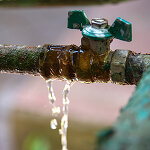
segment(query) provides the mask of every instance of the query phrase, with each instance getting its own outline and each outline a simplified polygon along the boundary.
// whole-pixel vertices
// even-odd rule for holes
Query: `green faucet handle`
[[[132,24],[129,22],[128,22],[125,20],[119,17],[118,17],[110,27],[108,30],[114,37],[121,40],[130,42],[131,40],[132,42]]]
[[[91,25],[89,25],[82,30],[82,33],[83,37],[86,37],[90,39],[97,40],[104,40],[111,39],[113,38],[112,34],[108,31],[108,23],[107,19],[103,18],[96,18],[91,20]]]
[[[68,28],[73,29],[81,29],[79,30],[83,32],[82,33],[83,37],[86,37],[90,39],[97,40],[105,40],[113,38],[116,38],[125,41],[132,41],[132,27],[131,23],[130,23],[119,17],[115,20],[113,24],[109,27],[107,19],[102,18],[98,18],[92,19],[91,24],[83,10],[72,10],[68,12]]]
[[[72,10],[68,12],[68,28],[73,29],[80,29],[81,32],[82,30],[85,26],[90,25],[90,22],[87,17],[83,10]]]

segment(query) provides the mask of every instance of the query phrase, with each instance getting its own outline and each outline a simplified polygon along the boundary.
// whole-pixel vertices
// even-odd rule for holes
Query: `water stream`
[[[61,119],[61,129],[59,129],[59,133],[61,136],[61,138],[62,150],[68,150],[67,147],[67,136],[68,120],[68,108],[69,102],[70,102],[68,98],[68,94],[70,90],[70,89],[74,82],[68,80],[66,83],[66,84],[63,91],[63,107],[62,112],[63,110],[63,115]],[[52,116],[55,117],[51,120],[50,125],[52,129],[56,129],[58,124],[57,121],[56,116],[57,118],[57,116],[60,112],[60,107],[56,107],[55,104],[56,98],[53,91],[52,84],[52,80],[45,81],[47,82],[47,83],[49,95],[48,95],[50,103],[52,104]]]
[[[57,122],[56,118],[60,112],[60,107],[56,107],[55,102],[56,102],[56,98],[53,91],[52,84],[52,80],[47,80],[46,83],[47,81],[48,92],[49,94],[48,95],[49,101],[52,105],[52,116],[55,118],[51,120],[50,125],[52,129],[56,129],[57,127]]]

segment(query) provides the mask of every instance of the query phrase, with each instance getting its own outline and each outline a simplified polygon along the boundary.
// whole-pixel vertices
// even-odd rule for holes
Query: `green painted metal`
[[[132,24],[129,22],[119,17],[118,17],[110,27],[109,29],[108,29],[111,34],[116,38],[124,41],[128,41],[128,42],[132,41]]]
[[[81,32],[84,27],[85,26],[89,25],[90,23],[90,22],[87,17],[83,10],[72,10],[68,12],[68,28],[73,29],[80,29]]]
[[[86,37],[90,39],[97,40],[104,40],[112,38],[112,34],[106,29],[96,29],[91,26],[88,26],[82,30],[82,34],[85,38]]]
[[[127,105],[121,110],[121,114],[118,119],[118,120],[111,129],[110,129],[106,132],[107,131],[98,134],[98,144],[99,144],[96,150],[145,150],[149,150],[150,148],[150,133],[149,135],[150,127],[150,68],[147,68],[147,69],[143,75],[136,88],[135,91],[129,101]],[[115,132],[110,132],[111,130]],[[113,134],[108,134],[111,133]]]
[[[82,34],[85,38],[86,37],[90,39],[99,40],[103,40],[112,38],[112,34],[107,30],[109,29],[98,29],[94,28],[91,26],[89,21],[86,15],[83,10],[72,10],[68,12],[68,28],[73,29],[80,29],[81,32],[82,30]]]
[[[81,29],[79,30],[83,32],[82,33],[83,37],[86,37],[90,39],[97,40],[106,40],[112,38],[116,38],[125,41],[132,41],[132,27],[131,23],[119,17],[118,17],[110,27],[111,28],[105,27],[107,28],[96,28],[91,25],[86,15],[83,10],[72,10],[68,12],[68,28],[73,29]]]

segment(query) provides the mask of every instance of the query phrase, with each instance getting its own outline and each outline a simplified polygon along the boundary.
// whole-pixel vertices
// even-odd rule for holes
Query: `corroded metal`
[[[102,40],[95,40],[84,37],[82,37],[81,41],[81,45],[82,49],[87,50],[91,49],[92,51],[98,54],[102,54],[101,55],[109,51],[110,51],[110,44],[113,40],[114,39]]]
[[[93,82],[98,82],[96,81],[102,82],[106,82],[110,80],[110,73],[109,64],[106,60],[108,56],[109,52],[109,51],[105,53],[102,55],[100,55],[92,51],[91,49],[87,50],[82,49],[82,47],[78,47],[74,45],[63,46],[63,45],[57,46],[59,45],[52,45],[46,44],[48,45],[44,45],[44,54],[41,59],[40,70],[40,72],[44,79],[49,80],[47,79],[53,78],[61,80],[75,80],[88,83]]]
[[[138,82],[141,78],[143,74],[143,72],[145,72],[150,66],[150,54],[143,54],[132,52],[131,51],[127,59],[126,66],[126,81],[130,84],[137,84]]]
[[[109,51],[110,51],[110,44],[112,41],[112,39],[106,40],[97,40],[89,39],[90,47],[90,49],[96,52],[97,53],[102,55],[103,54]]]
[[[40,46],[33,46],[15,45],[0,45],[0,71],[2,72],[13,73],[17,73],[30,74],[39,75],[39,56],[41,53],[43,48]]]
[[[119,84],[137,84],[141,78],[142,74],[150,67],[150,54],[136,54],[131,51],[125,50],[117,50],[113,52],[109,49],[109,45],[103,49],[102,45],[100,45],[102,48],[102,53],[98,52],[91,46],[90,39],[83,37],[81,46],[71,45],[55,45],[45,44],[44,46],[30,47],[32,46],[6,45],[0,45],[0,72],[28,74],[40,75],[46,80],[52,79],[65,80],[73,80],[86,83],[101,82],[111,82]],[[106,43],[106,41],[103,42]]]
[[[128,56],[128,53],[131,51],[127,50],[121,50],[117,49],[119,50],[115,50],[114,54],[112,55],[110,68],[111,70],[111,78],[114,83],[117,83],[126,84],[125,68],[126,66],[126,60]]]
[[[138,85],[137,86],[135,91],[128,103],[122,110],[117,122],[115,123],[113,127],[100,133],[98,139],[98,146],[96,150],[145,150],[149,150],[150,148],[150,142],[149,144],[150,138],[150,133],[149,135],[150,127],[150,77],[150,67],[144,74],[141,79]]]
[[[76,59],[75,54],[77,52],[78,54],[78,47],[74,45],[65,46],[61,45],[53,45],[45,44],[43,47],[44,52],[44,56],[42,56],[43,61],[40,65],[40,72],[44,79],[49,80],[47,79],[53,78],[61,80],[70,79],[68,80],[72,79],[71,80],[75,78],[74,70],[75,70],[74,66],[75,66]],[[71,56],[73,56],[74,54],[74,57]]]

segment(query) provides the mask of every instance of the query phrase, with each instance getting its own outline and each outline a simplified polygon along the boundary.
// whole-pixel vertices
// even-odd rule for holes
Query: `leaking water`
[[[59,133],[61,136],[61,138],[62,150],[67,150],[67,136],[68,120],[68,107],[69,103],[68,94],[70,90],[70,89],[74,82],[73,82],[69,80],[68,80],[63,91],[63,107],[62,112],[63,110],[63,115],[61,119],[61,129],[59,129]],[[47,84],[49,93],[49,100],[52,105],[52,116],[57,117],[57,116],[60,112],[60,107],[56,107],[55,105],[56,97],[55,98],[52,86],[52,80],[48,80],[47,82],[46,80]],[[55,118],[51,120],[50,125],[52,129],[56,129],[57,127],[57,123],[58,125],[56,118]]]
[[[50,125],[51,123],[51,129],[56,129],[57,127],[57,120],[56,119],[52,119]]]
[[[46,80],[48,86],[49,96],[50,103],[52,104],[52,115],[53,117],[51,121],[50,125],[52,129],[57,129],[57,123],[58,125],[56,117],[60,112],[60,107],[56,107],[55,104],[56,98],[55,98],[52,86],[52,80],[50,79],[58,79],[63,81],[67,79],[67,82],[63,91],[63,115],[61,119],[61,128],[59,132],[61,136],[62,150],[67,150],[67,139],[68,117],[68,107],[69,103],[68,94],[73,83],[73,80],[82,82],[86,83],[97,82],[97,81],[106,82],[110,80],[110,67],[109,62],[105,61],[108,55],[108,53],[103,54],[105,55],[100,55],[96,53],[91,50],[85,50],[81,48],[83,47],[78,47],[74,45],[63,46],[61,45],[52,45],[46,44],[44,47],[44,53],[45,54],[41,55],[40,61],[40,73],[42,77]]]
[[[50,103],[52,104],[52,116],[57,117],[57,116],[60,112],[60,107],[56,107],[55,102],[56,102],[56,98],[53,91],[52,84],[52,80],[49,80],[45,82],[47,82],[47,83],[49,95],[48,95]],[[57,127],[57,121],[55,118],[51,120],[50,125],[52,129],[56,129]]]
[[[61,130],[60,128],[59,132],[61,135],[62,150],[67,150],[67,136],[68,120],[68,107],[69,103],[68,94],[73,83],[72,81],[67,81],[67,82],[63,91],[63,115],[61,119]]]

